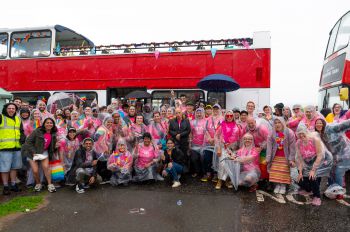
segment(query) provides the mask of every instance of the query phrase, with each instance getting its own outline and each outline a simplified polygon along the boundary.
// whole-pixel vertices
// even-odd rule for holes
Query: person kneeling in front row
[[[169,140],[168,138],[166,145],[167,149],[165,150],[164,154],[161,155],[161,159],[164,165],[163,176],[167,176],[170,174],[173,180],[173,184],[172,187],[179,187],[181,184],[179,180],[183,171],[183,168],[185,164],[185,157],[183,153],[180,149],[176,148],[174,140],[170,138]]]
[[[72,177],[75,175],[76,183],[77,181],[76,189],[77,193],[84,193],[86,188],[89,186],[97,186],[103,179],[98,175],[96,170],[97,162],[97,153],[93,149],[93,143],[94,145],[93,139],[89,138],[83,139],[83,144],[81,148],[77,150],[73,161],[72,167],[67,176]]]

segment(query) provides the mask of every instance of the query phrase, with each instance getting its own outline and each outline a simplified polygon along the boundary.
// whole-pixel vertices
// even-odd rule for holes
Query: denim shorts
[[[22,160],[21,151],[0,151],[0,172],[8,172],[13,169],[21,169],[22,167]]]

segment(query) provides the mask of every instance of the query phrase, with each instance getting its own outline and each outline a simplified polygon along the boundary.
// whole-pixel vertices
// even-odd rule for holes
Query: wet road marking
[[[259,202],[264,202],[264,196],[258,191],[256,191],[256,195],[258,203]]]
[[[256,192],[262,194],[264,196],[270,197],[273,200],[279,203],[284,204],[286,203],[282,194],[276,194],[276,197],[268,193],[261,190],[257,190]]]
[[[296,200],[292,194],[287,194],[286,196],[287,200],[293,203],[300,205],[304,205],[304,202],[298,201]]]

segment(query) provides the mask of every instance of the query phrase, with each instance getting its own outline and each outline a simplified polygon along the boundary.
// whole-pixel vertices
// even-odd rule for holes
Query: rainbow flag
[[[56,160],[54,161],[50,161],[51,177],[53,182],[55,182],[59,181],[64,180],[64,170],[60,160]]]
[[[56,126],[60,128],[65,126],[65,124],[64,120],[58,119],[56,121]]]
[[[36,121],[33,123],[33,128],[35,129],[40,127],[40,120],[36,119],[38,120],[34,120]]]

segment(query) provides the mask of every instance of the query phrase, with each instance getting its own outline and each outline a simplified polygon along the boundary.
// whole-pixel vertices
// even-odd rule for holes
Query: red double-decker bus
[[[0,30],[0,87],[30,102],[35,102],[39,96],[47,98],[54,93],[63,91],[86,97],[89,102],[97,98],[100,105],[105,105],[110,103],[111,98],[119,98],[136,89],[146,90],[152,94],[152,100],[154,105],[160,104],[161,100],[170,96],[170,90],[174,90],[177,96],[185,94],[190,98],[195,98],[210,102],[215,100],[227,108],[237,107],[244,108],[247,101],[252,100],[256,102],[259,108],[270,103],[270,32],[255,32],[252,38],[213,40],[140,43],[102,46],[95,46],[92,41],[70,29],[59,25],[44,27]],[[216,93],[199,90],[196,86],[198,81],[204,77],[216,73],[225,74],[231,76],[242,86],[238,91],[227,93]]]
[[[319,85],[319,109],[330,108],[336,103],[342,103],[344,109],[349,109],[349,97],[350,77],[350,48],[349,44],[350,34],[350,10],[340,18],[333,27],[329,34],[329,38],[327,47],[324,58],[324,62]]]

